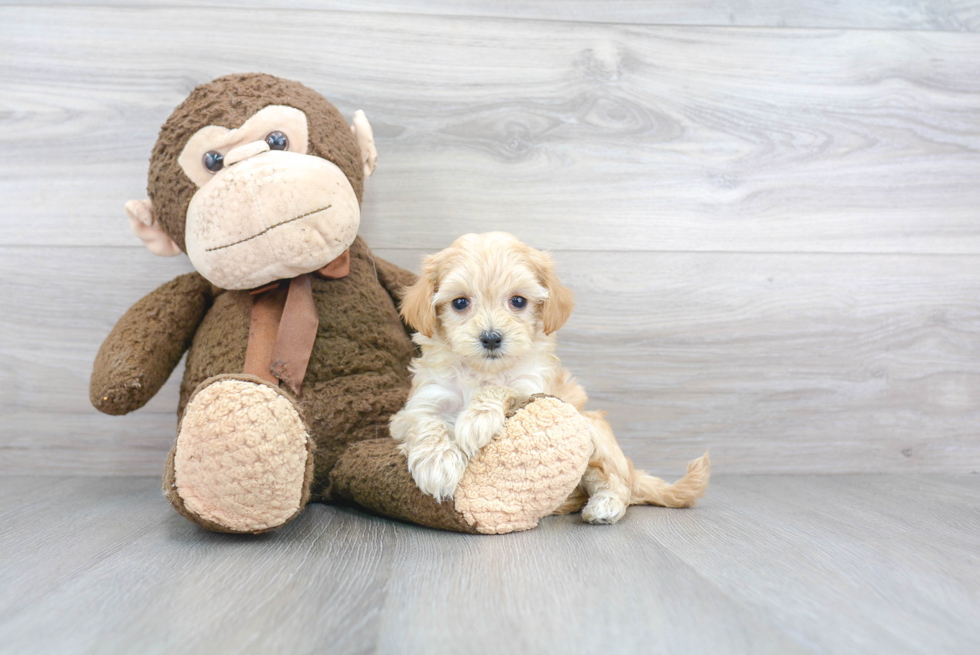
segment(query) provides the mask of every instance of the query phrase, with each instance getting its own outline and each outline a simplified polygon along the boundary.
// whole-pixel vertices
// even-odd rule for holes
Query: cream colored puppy
[[[710,475],[707,455],[689,463],[686,476],[672,485],[636,469],[621,450],[603,413],[583,411],[587,396],[556,357],[554,333],[565,323],[573,307],[572,293],[557,280],[551,256],[528,246],[508,233],[496,232],[461,236],[447,249],[424,259],[421,278],[408,289],[401,307],[402,317],[418,331],[414,338],[422,353],[412,364],[413,384],[406,406],[390,420],[392,437],[400,443],[418,487],[438,500],[452,497],[470,458],[503,429],[507,410],[536,393],[551,394],[571,404],[591,420],[595,450],[581,484],[558,513],[582,510],[584,519],[591,523],[612,523],[622,518],[629,504],[653,504],[671,507],[691,507],[704,492]]]

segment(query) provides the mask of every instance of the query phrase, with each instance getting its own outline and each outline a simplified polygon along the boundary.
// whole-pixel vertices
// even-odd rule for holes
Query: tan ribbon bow
[[[243,372],[260,378],[278,386],[281,381],[299,397],[318,330],[319,318],[313,295],[311,274],[305,274],[289,280],[281,280],[251,291],[253,300],[248,341]],[[313,274],[328,279],[338,279],[349,275],[350,259],[349,250]]]

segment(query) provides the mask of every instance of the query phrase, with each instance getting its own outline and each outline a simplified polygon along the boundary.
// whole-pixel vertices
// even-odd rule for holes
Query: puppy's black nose
[[[501,346],[503,339],[503,335],[498,331],[494,330],[492,331],[483,331],[480,336],[480,342],[485,349],[489,351],[495,351]]]

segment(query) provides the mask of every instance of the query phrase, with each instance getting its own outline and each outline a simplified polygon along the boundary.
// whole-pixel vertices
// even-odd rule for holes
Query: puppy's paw
[[[582,512],[583,519],[590,524],[611,524],[616,522],[624,516],[627,508],[626,504],[614,494],[608,491],[600,491],[590,497]]]
[[[460,448],[468,457],[472,457],[491,441],[495,436],[503,431],[506,418],[503,406],[495,406],[478,408],[472,406],[468,407],[458,416],[455,426],[455,439]]]
[[[423,439],[406,452],[408,467],[417,486],[424,493],[432,496],[438,501],[451,498],[466,469],[469,459],[454,442],[444,439]]]

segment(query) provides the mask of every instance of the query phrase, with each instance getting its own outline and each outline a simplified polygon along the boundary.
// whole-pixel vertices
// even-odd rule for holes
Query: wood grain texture
[[[715,26],[890,29],[899,30],[977,31],[980,26],[980,8],[972,0],[863,0],[859,2],[824,2],[816,0],[690,0],[675,3],[653,2],[649,0],[518,0],[459,0],[452,2],[425,0],[285,0],[276,4],[277,9],[295,9],[420,14],[427,15],[571,21],[603,23]],[[252,0],[165,0],[154,3],[159,6],[246,8],[263,8],[265,4]],[[91,5],[93,0],[43,0],[33,4],[56,5]],[[125,0],[100,0],[99,5],[131,5]],[[24,0],[0,0],[0,5],[22,5]]]
[[[387,588],[394,602],[386,603],[387,624],[400,628],[380,634],[378,651],[426,653],[435,645],[449,653],[471,652],[524,653],[806,653],[763,613],[748,610],[707,586],[695,567],[683,566],[675,554],[658,547],[641,528],[652,516],[646,507],[608,531],[581,524],[578,516],[545,519],[534,531],[512,535],[508,539],[470,540],[463,536],[448,543],[429,532],[413,530],[400,535]]]
[[[980,587],[979,476],[717,476],[707,496],[693,511],[635,507],[615,527],[586,526],[575,516],[547,518],[534,531],[504,536],[459,535],[390,522],[343,507],[313,506],[285,529],[256,537],[210,534],[173,513],[160,494],[156,478],[68,478],[0,477],[0,601],[0,653],[298,653],[581,653],[972,653],[979,637]]]
[[[980,628],[972,617],[979,611],[980,551],[977,496],[980,486],[977,476],[956,479],[885,476],[830,476],[822,477],[767,477],[724,480],[715,490],[711,517],[686,513],[680,517],[653,515],[663,521],[648,524],[646,533],[719,586],[719,591],[782,624],[805,646],[819,652],[878,653],[966,653],[977,644]]]
[[[376,247],[437,248],[459,233],[503,228],[555,249],[980,253],[980,75],[980,34],[960,33],[631,26],[567,22],[290,10],[234,12],[195,8],[3,7],[0,11],[0,51],[6,64],[0,86],[0,193],[4,198],[0,243],[11,245],[126,245],[134,242],[120,226],[124,201],[144,196],[146,160],[160,124],[194,85],[224,73],[258,69],[303,81],[333,99],[347,116],[362,107],[374,121],[381,156],[378,174],[368,184],[363,232]],[[236,37],[201,56],[202,44],[212,43],[214,24]]]
[[[636,463],[667,477],[678,475],[686,461],[710,448],[716,470],[732,472],[976,471],[980,466],[980,304],[980,258],[974,256],[729,254],[719,253],[597,253],[556,251],[561,279],[577,293],[577,309],[559,334],[560,356],[591,394],[590,407],[606,409],[623,447]],[[60,262],[79,274],[65,277],[56,269],[45,270],[9,288],[0,303],[0,392],[0,471],[81,473],[157,473],[174,435],[179,371],[145,409],[127,417],[100,416],[88,405],[88,379],[96,350],[116,319],[142,295],[187,269],[185,258],[162,260],[134,248],[0,248],[0,278],[13,279],[36,258]],[[415,270],[423,251],[375,249],[378,255]]]
[[[97,497],[75,494],[70,504],[47,503],[44,525],[34,526],[40,547],[22,553],[12,566],[15,581],[47,571],[35,585],[34,602],[7,609],[0,627],[0,652],[201,653],[288,652],[310,653],[329,645],[331,652],[360,652],[375,637],[387,563],[382,555],[390,549],[391,524],[321,507],[310,511],[283,532],[251,538],[207,533],[174,513],[152,479],[137,478],[140,488],[126,493],[127,482],[88,481]],[[88,556],[86,565],[57,578],[49,573],[48,563],[62,564],[69,556],[79,559]],[[128,511],[116,511],[108,534],[87,516],[96,510],[107,512],[122,502]],[[119,551],[109,556],[89,542],[114,539]],[[153,534],[135,532],[131,525],[152,520]],[[117,535],[125,526],[137,534]],[[21,563],[25,556],[36,564],[32,567]],[[162,577],[152,571],[169,571]]]
[[[3,478],[0,483],[4,499],[0,514],[0,616],[0,624],[4,624],[15,614],[64,584],[77,578],[94,565],[125,549],[149,531],[158,529],[173,513],[166,503],[161,503],[162,494],[147,484],[148,478],[116,477],[102,480],[78,478],[49,478]],[[38,565],[47,569],[43,575],[38,575]],[[22,652],[38,651],[29,647]]]
[[[665,653],[974,653],[980,632],[980,475],[980,448],[980,34],[980,4],[966,0],[595,2],[575,0],[512,1],[287,0],[268,10],[249,0],[169,0],[138,7],[118,1],[48,0],[28,6],[0,0],[0,550],[0,654],[15,653]],[[706,499],[693,511],[633,508],[616,527],[586,527],[577,516],[547,518],[535,531],[495,538],[443,533],[372,517],[350,508],[315,506],[277,533],[252,538],[207,533],[175,514],[160,494],[159,472],[175,431],[178,371],[146,408],[128,417],[102,417],[88,404],[88,377],[97,347],[126,308],[157,285],[190,268],[185,258],[153,259],[129,235],[121,205],[145,194],[147,159],[161,122],[195,85],[218,75],[256,69],[303,81],[332,99],[347,116],[363,107],[375,126],[381,166],[367,185],[362,233],[380,255],[408,268],[464,232],[504,229],[555,253],[562,279],[578,293],[578,308],[559,336],[561,356],[608,416],[635,463],[667,478],[679,474],[685,461],[710,447],[716,475]]]
[[[798,471],[976,471],[980,465],[980,282],[980,113],[980,35],[926,30],[974,30],[978,8],[968,2],[766,3],[568,3],[557,21],[555,3],[456,3],[453,7],[374,0],[353,13],[344,2],[311,10],[300,0],[273,10],[187,7],[174,0],[149,7],[0,6],[0,281],[0,471],[157,475],[172,438],[179,371],[147,408],[124,419],[99,416],[87,403],[88,376],[97,346],[129,304],[188,267],[186,259],[160,260],[148,256],[129,233],[121,205],[145,194],[146,160],[161,122],[195,84],[232,71],[263,70],[304,81],[333,99],[347,116],[364,107],[374,122],[382,163],[367,187],[362,233],[382,255],[414,270],[422,253],[440,249],[462,232],[504,229],[557,254],[565,281],[577,291],[580,306],[561,336],[561,355],[610,417],[626,451],[641,465],[673,477],[688,459],[710,448],[718,470],[747,473]],[[873,31],[686,26],[704,24],[874,27]],[[220,23],[233,38],[216,44],[211,26]]]

